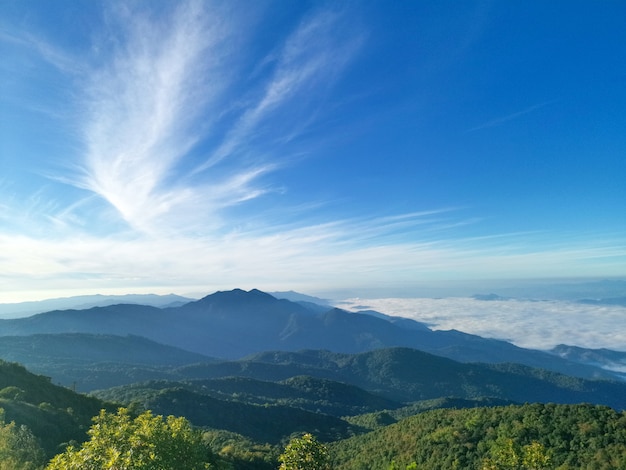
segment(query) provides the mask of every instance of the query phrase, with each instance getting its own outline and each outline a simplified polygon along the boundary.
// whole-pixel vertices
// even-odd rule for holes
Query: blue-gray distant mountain
[[[487,301],[502,301],[511,300],[511,298],[509,297],[505,297],[492,293],[488,294],[476,294],[471,297],[476,300]]]
[[[95,294],[97,295],[87,295],[50,299],[38,301],[31,301],[15,303],[6,303],[0,304],[0,318],[20,318],[54,310],[67,309],[73,309],[80,310],[100,306],[104,306],[120,304],[132,304],[153,306],[162,308],[180,306],[194,300],[194,299],[184,297],[173,294],[164,295],[146,294],[108,295]]]
[[[7,361],[20,363],[33,372],[54,378],[55,383],[71,386],[80,391],[86,392],[95,389],[150,379],[165,378],[172,378],[171,370],[184,365],[213,362],[213,358],[183,350],[177,347],[160,344],[142,337],[130,335],[126,336],[104,335],[84,333],[62,333],[58,334],[38,334],[26,336],[0,336],[0,359]]]
[[[483,338],[457,331],[432,331],[421,323],[392,317],[384,318],[332,308],[322,312],[304,305],[275,297],[257,290],[245,291],[236,289],[228,292],[218,292],[199,300],[178,307],[162,308],[126,304],[80,310],[53,311],[20,319],[0,320],[0,336],[28,335],[50,333],[91,333],[115,335],[139,335],[158,342],[208,356],[233,359],[268,350],[295,351],[305,349],[322,349],[342,353],[355,353],[390,347],[409,347],[464,362],[517,363],[548,369],[569,375],[589,378],[614,377],[611,373],[600,368],[581,364],[544,352],[520,348],[504,341]]]
[[[561,344],[550,350],[551,353],[563,358],[580,363],[599,367],[610,370],[626,379],[626,352],[603,349],[589,349]]]
[[[303,302],[312,304],[316,304],[320,306],[331,306],[328,300],[300,293],[293,291],[280,291],[278,292],[270,292],[269,294],[278,299],[284,299],[289,300],[293,302]]]
[[[576,301],[581,298],[594,299],[602,299],[622,297],[626,296],[626,280],[620,279],[607,279],[603,280],[575,281],[556,283],[532,280],[505,287],[494,287],[490,290],[500,296],[522,299],[547,300],[561,300]]]
[[[581,299],[576,302],[586,304],[593,305],[598,305],[621,306],[626,306],[626,296],[621,297],[602,298],[592,299]]]
[[[142,337],[131,335],[123,336],[76,333],[62,333],[60,334],[39,334],[27,336],[12,336],[0,337],[0,358],[5,361],[18,362],[28,365],[30,370],[32,364],[56,363],[87,364],[110,363],[155,366],[178,366],[194,363],[214,361],[214,359],[204,355],[187,351],[176,347],[157,343]]]

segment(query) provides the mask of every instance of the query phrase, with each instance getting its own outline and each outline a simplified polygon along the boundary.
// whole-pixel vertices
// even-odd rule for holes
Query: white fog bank
[[[522,347],[547,350],[559,344],[565,344],[588,348],[606,348],[626,352],[626,307],[609,305],[589,305],[575,302],[559,301],[500,300],[488,301],[465,298],[453,297],[440,299],[422,298],[393,298],[365,299],[353,298],[337,302],[337,306],[352,311],[371,309],[388,315],[404,317],[425,323],[432,329],[441,330],[453,329],[490,338],[504,339]]]

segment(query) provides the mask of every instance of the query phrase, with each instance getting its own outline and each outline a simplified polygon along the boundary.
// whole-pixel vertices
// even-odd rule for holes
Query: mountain
[[[5,360],[29,364],[66,363],[74,365],[82,363],[89,364],[112,362],[123,364],[166,366],[178,366],[192,363],[209,362],[215,360],[206,356],[154,342],[142,337],[130,335],[124,336],[103,335],[71,333],[61,334],[40,334],[28,336],[14,336],[0,337],[0,356]]]
[[[398,346],[417,349],[464,362],[513,362],[587,378],[616,378],[617,376],[598,367],[584,365],[544,352],[520,348],[504,341],[489,339],[456,331],[432,331],[425,325],[408,319],[353,313],[336,308],[323,311],[283,299],[279,299],[257,290],[245,291],[237,289],[227,292],[217,292],[199,300],[177,307],[162,308],[124,304],[80,310],[60,310],[39,314],[26,318],[0,320],[0,336],[22,336],[36,334],[67,333],[81,333],[142,336],[157,342],[207,356],[233,359],[268,350],[295,351],[305,349],[323,349],[343,353],[353,353]]]
[[[235,375],[271,380],[283,380],[291,376],[307,375],[350,384],[385,398],[405,403],[443,397],[475,398],[490,397],[519,402],[593,403],[606,405],[619,409],[626,409],[626,383],[600,380],[587,380],[515,364],[467,364],[408,348],[391,348],[355,354],[342,354],[323,351],[281,352],[265,352],[240,361],[202,365],[202,373],[195,366],[182,368],[181,374],[200,374],[204,377],[213,377]]]
[[[622,306],[626,307],[626,295],[621,297],[602,298],[592,299],[581,299],[576,302],[586,304],[593,305],[601,305],[618,306]]]
[[[7,361],[18,362],[27,367],[30,371],[52,377],[54,382],[83,392],[151,379],[174,379],[178,377],[171,371],[176,367],[201,362],[205,363],[216,360],[206,356],[165,345],[140,337],[131,335],[125,336],[102,335],[75,333],[64,333],[60,334],[39,334],[27,336],[14,336],[0,337],[0,357]]]
[[[470,399],[489,397],[514,402],[596,403],[626,410],[626,382],[580,379],[540,369],[535,369],[516,364],[467,364],[407,348],[391,348],[354,354],[332,353],[328,351],[268,352],[257,354],[246,359],[184,366],[175,369],[176,380],[212,380],[236,377],[267,382],[281,382],[305,376],[347,384],[388,400],[404,403],[447,397]]]
[[[251,405],[273,405],[289,406],[315,413],[320,413],[336,417],[351,416],[383,410],[393,410],[404,407],[401,403],[368,392],[356,386],[340,382],[309,376],[296,376],[280,381],[268,381],[245,377],[228,376],[226,377],[177,381],[153,381],[110,388],[105,390],[94,391],[93,395],[108,401],[127,403],[139,400],[144,402],[143,394],[170,389],[182,389],[221,400],[242,402]]]
[[[140,403],[142,408],[150,409],[159,414],[183,414],[195,425],[231,431],[262,442],[276,443],[297,432],[315,431],[318,438],[329,440],[346,437],[360,431],[359,427],[344,421],[342,417],[388,409],[393,410],[402,407],[400,403],[370,393],[352,385],[308,376],[296,376],[282,381],[274,382],[241,377],[232,377],[179,381],[153,381],[123,386],[94,392],[94,395],[102,399],[127,405]]]
[[[147,305],[161,308],[179,306],[192,301],[192,299],[172,294],[165,295],[145,294],[111,295],[92,295],[76,296],[72,297],[14,303],[0,303],[0,318],[21,318],[48,311],[64,309],[73,309],[80,310],[100,306],[104,306],[120,304],[128,304]]]
[[[308,295],[300,293],[293,291],[281,291],[277,292],[270,292],[269,294],[278,299],[284,299],[289,300],[295,302],[304,302],[308,304],[315,304],[321,306],[325,306],[330,307],[329,301],[321,298]]]
[[[582,298],[594,299],[605,298],[626,297],[626,280],[622,279],[603,279],[605,280],[574,281],[558,283],[554,283],[542,281],[532,281],[520,282],[513,286],[506,287],[502,285],[498,287],[492,286],[493,292],[500,296],[521,299],[548,300],[559,300],[576,301]]]
[[[603,349],[589,349],[561,344],[550,350],[550,353],[569,360],[584,364],[596,366],[613,371],[617,374],[619,374],[626,378],[626,352]]]
[[[315,431],[327,441],[349,433],[363,432],[363,427],[374,427],[370,423],[386,419],[388,424],[402,417],[422,412],[426,409],[450,406],[459,407],[520,402],[560,403],[564,404],[591,403],[610,406],[618,410],[626,409],[626,383],[584,380],[518,365],[465,364],[407,348],[393,348],[356,354],[339,354],[326,351],[280,352],[267,352],[242,360],[182,367],[177,373],[189,379],[177,381],[155,381],[94,392],[97,397],[127,404],[135,403],[156,413],[183,415],[196,425],[232,431],[263,442],[276,442],[297,431]],[[375,412],[385,412],[377,417],[347,420],[362,429],[346,427],[337,418]]]
[[[157,414],[181,416],[187,417],[194,425],[199,426],[228,430],[262,442],[278,443],[290,435],[315,430],[321,439],[328,441],[347,437],[355,433],[347,422],[331,416],[282,405],[268,406],[257,406],[236,402],[219,400],[200,394],[180,389],[167,389],[144,400],[144,406]]]
[[[487,301],[503,301],[512,300],[508,297],[505,297],[492,293],[488,294],[476,294],[471,297],[476,300]]]

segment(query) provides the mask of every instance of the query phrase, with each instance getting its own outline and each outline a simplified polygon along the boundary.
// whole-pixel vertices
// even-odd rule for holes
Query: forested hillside
[[[48,456],[52,456],[59,451],[59,444],[66,442],[84,440],[93,416],[97,415],[101,408],[114,409],[113,405],[108,404],[94,397],[77,394],[66,388],[53,385],[47,377],[35,375],[29,372],[21,365],[0,361],[0,406],[4,411],[4,418],[7,423],[14,421],[19,425],[25,425],[37,438]]]
[[[620,410],[626,408],[626,384],[622,382],[579,379],[543,370],[510,364],[495,365],[483,364],[465,364],[408,348],[390,348],[355,354],[342,354],[325,351],[273,352],[262,353],[243,360],[181,367],[176,372],[187,378],[241,376],[271,381],[280,381],[294,376],[305,375],[348,383],[395,401],[408,402],[451,396],[463,398],[491,397],[520,402],[533,401],[568,403],[588,402],[608,405]]]
[[[334,468],[338,470],[387,470],[393,461],[396,469],[404,469],[414,462],[419,470],[442,469],[580,469],[593,470],[626,468],[626,415],[603,406],[583,405],[528,404],[502,407],[490,407],[471,409],[444,409],[425,412],[372,432],[332,444],[331,452],[335,460]],[[529,462],[534,458],[535,467]],[[523,464],[524,456],[528,462]]]
[[[487,470],[503,468],[528,469],[621,469],[626,465],[626,414],[608,407],[586,404],[535,404],[499,406],[503,401],[489,398],[466,399],[444,398],[403,404],[347,384],[319,378],[298,376],[276,382],[237,377],[179,382],[161,381],[122,387],[98,393],[117,404],[112,404],[53,385],[46,377],[31,374],[20,365],[2,362],[0,366],[0,403],[5,419],[0,424],[0,468],[39,470],[52,455],[60,453],[72,441],[79,445],[86,439],[92,417],[99,415],[101,423],[127,419],[99,411],[102,407],[112,412],[122,403],[130,404],[128,421],[137,417],[156,426],[160,419],[145,411],[150,410],[157,415],[183,416],[202,431],[203,449],[196,450],[211,459],[212,467],[224,470],[269,470],[278,468],[278,457],[290,438],[310,432],[328,446],[334,469],[474,469]],[[378,373],[361,369],[364,378],[380,376],[401,388],[406,384],[388,372],[397,367],[379,361],[397,356],[377,355]],[[65,453],[64,459],[80,458],[81,453]],[[90,453],[104,442],[91,444]],[[57,468],[63,468],[62,459],[56,459]],[[354,357],[343,357],[351,365]],[[26,467],[15,462],[30,462]]]

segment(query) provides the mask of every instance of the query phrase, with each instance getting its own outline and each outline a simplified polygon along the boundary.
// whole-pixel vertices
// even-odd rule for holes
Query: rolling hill
[[[298,352],[271,352],[261,353],[242,360],[190,365],[173,369],[170,373],[180,381],[206,380],[207,391],[222,386],[216,379],[234,378],[255,380],[239,382],[242,389],[235,391],[241,396],[257,397],[256,403],[269,404],[277,401],[255,391],[254,381],[282,382],[305,376],[336,382],[356,387],[376,396],[395,402],[406,403],[446,397],[473,399],[487,397],[514,402],[594,403],[610,406],[618,410],[626,409],[626,382],[582,379],[516,364],[466,364],[408,348],[390,348],[355,354],[346,354],[315,350]],[[352,399],[357,396],[352,388]],[[225,398],[214,393],[214,397]]]

